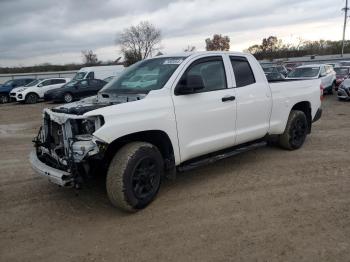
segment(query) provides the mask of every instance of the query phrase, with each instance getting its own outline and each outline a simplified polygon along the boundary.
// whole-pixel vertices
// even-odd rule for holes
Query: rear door
[[[221,55],[216,55],[210,56],[206,55],[198,58],[194,58],[186,64],[185,68],[181,71],[181,77],[176,84],[179,85],[188,76],[193,76],[203,78],[204,89],[198,90],[194,93],[188,94],[176,95],[173,89],[173,100],[175,111],[178,133],[181,161],[185,161],[194,157],[229,147],[234,145],[235,139],[235,122],[236,118],[235,91],[232,87],[232,81],[231,77],[226,75],[229,69],[229,60]]]
[[[237,106],[236,135],[236,144],[240,144],[261,138],[267,134],[269,127],[269,123],[272,106],[272,99],[271,91],[262,70],[256,62],[251,57],[237,56],[230,56],[231,68],[234,77]]]
[[[37,90],[36,90],[39,96],[40,97],[42,98],[43,97],[45,92],[49,90],[50,90],[50,88],[53,82],[52,81],[54,80],[50,79],[47,79],[49,80],[46,80],[40,83],[37,87],[38,87]]]

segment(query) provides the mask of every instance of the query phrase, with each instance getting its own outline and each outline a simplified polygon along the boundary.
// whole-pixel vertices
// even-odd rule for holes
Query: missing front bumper
[[[30,162],[33,169],[35,171],[40,175],[46,178],[51,182],[61,186],[68,187],[73,186],[74,180],[73,176],[71,173],[51,167],[40,161],[35,150],[34,150],[30,153],[29,158]]]

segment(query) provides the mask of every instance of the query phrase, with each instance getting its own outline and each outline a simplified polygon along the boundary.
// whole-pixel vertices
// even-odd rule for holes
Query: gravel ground
[[[324,113],[322,119],[313,126],[313,130],[302,149],[291,152],[275,148],[267,147],[245,153],[190,172],[179,174],[175,181],[165,181],[157,198],[148,208],[135,214],[125,214],[110,205],[103,185],[81,190],[77,197],[73,190],[60,188],[37,176],[31,169],[27,159],[32,146],[31,140],[39,128],[42,108],[49,106],[43,103],[33,105],[9,104],[0,106],[0,261],[200,261],[350,261],[350,103],[340,102],[333,96],[328,96],[324,102]]]

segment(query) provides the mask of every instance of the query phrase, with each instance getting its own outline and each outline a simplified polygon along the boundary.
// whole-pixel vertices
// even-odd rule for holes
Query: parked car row
[[[6,82],[2,85],[0,87],[0,103],[6,103],[10,101],[9,92],[10,94],[11,90],[17,87],[24,86],[30,83],[36,79],[32,78],[22,78],[20,79],[16,79],[10,80]]]
[[[41,100],[67,103],[89,96],[95,95],[107,83],[120,75],[123,70],[123,66],[100,66],[96,67],[85,67],[80,69],[76,74],[72,80],[69,78],[46,78],[42,79],[28,78],[23,78],[10,80],[0,86],[0,103],[6,103],[11,101],[15,101],[29,104],[36,103]]]

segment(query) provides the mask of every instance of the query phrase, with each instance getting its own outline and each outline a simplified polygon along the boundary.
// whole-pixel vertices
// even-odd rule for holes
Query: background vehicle
[[[337,96],[339,100],[350,100],[350,79],[345,79],[340,85],[338,88],[337,92]]]
[[[165,177],[173,177],[176,170],[183,171],[230,156],[243,151],[261,146],[261,142],[275,138],[277,143],[283,148],[293,150],[300,148],[311,131],[312,122],[321,118],[321,91],[319,79],[295,81],[284,81],[269,84],[260,65],[251,54],[227,52],[183,53],[177,56],[160,56],[142,61],[129,68],[120,76],[107,84],[95,97],[87,98],[81,101],[44,110],[44,123],[35,141],[35,149],[29,157],[35,171],[62,186],[78,186],[91,171],[97,168],[100,175],[104,166],[108,167],[106,182],[107,193],[112,204],[125,210],[134,211],[144,208],[156,197],[161,181]],[[130,83],[139,81],[135,76],[145,76],[153,74],[156,79],[142,86]]]
[[[6,82],[2,85],[0,87],[0,103],[6,103],[10,101],[9,93],[10,93],[12,89],[18,87],[23,86],[35,80],[34,78],[19,78],[21,79],[16,79],[10,80]]]
[[[62,102],[69,103],[74,100],[94,95],[98,94],[97,93],[106,83],[105,81],[97,79],[83,79],[85,80],[76,81],[74,80],[66,84],[60,88],[53,89],[48,91],[44,93],[44,99],[47,101],[51,100],[55,102]]]
[[[265,73],[265,75],[272,74],[280,73],[281,74],[285,77],[287,76],[288,72],[288,70],[282,65],[263,65],[262,67]]]
[[[342,66],[338,63],[327,63],[327,64],[332,66],[334,68]]]
[[[334,70],[336,73],[336,86],[335,90],[337,90],[338,86],[346,79],[349,78],[350,74],[350,67],[346,67],[342,66],[344,67],[335,67]]]
[[[104,79],[111,76],[119,76],[124,69],[124,66],[120,65],[113,65],[111,66],[105,66],[85,67],[80,69],[76,74],[73,79],[73,80],[92,79]]]
[[[296,68],[288,74],[287,79],[315,79],[319,78],[324,89],[324,92],[332,94],[335,89],[336,85],[336,74],[332,67],[333,66],[321,64],[312,64],[310,65],[304,65]]]
[[[46,79],[39,79],[35,80],[28,84],[22,87],[14,88],[10,93],[10,97],[18,102],[24,102],[29,104],[36,103],[37,103],[39,99],[43,99],[44,97],[44,93],[47,91],[58,88],[69,82],[71,80],[68,78],[50,78]]]
[[[297,67],[304,65],[302,64],[304,63],[296,62],[287,62],[289,63],[284,63],[285,68],[288,70],[289,73],[291,71]]]
[[[339,64],[341,66],[350,66],[350,61],[340,61]]]

